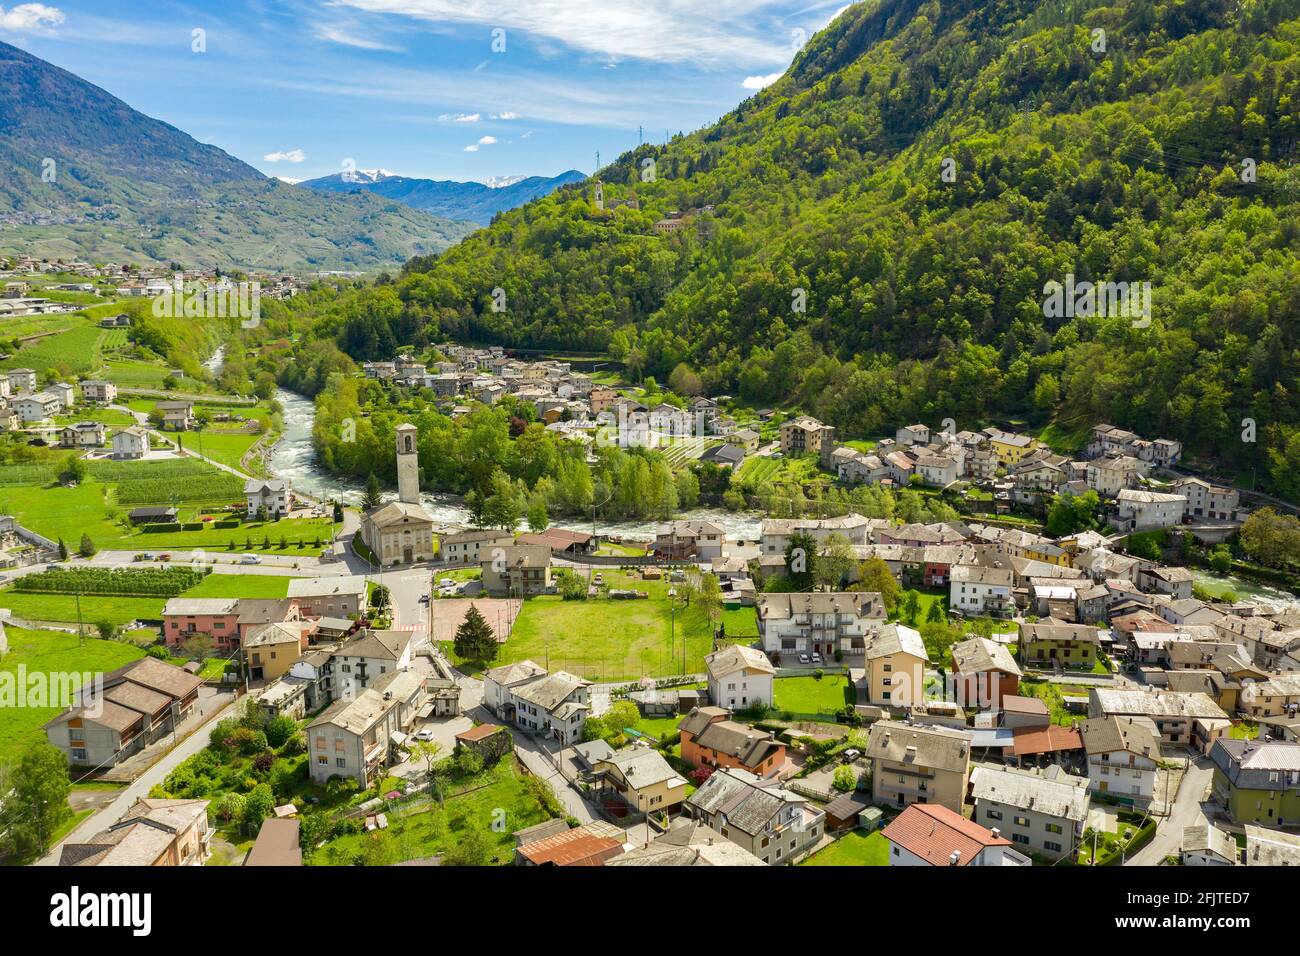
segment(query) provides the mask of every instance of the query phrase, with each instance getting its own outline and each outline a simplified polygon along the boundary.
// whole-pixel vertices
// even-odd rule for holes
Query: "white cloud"
[[[7,10],[0,5],[0,29],[8,31],[19,32],[53,28],[63,24],[66,18],[63,12],[59,9],[39,3],[22,3]]]
[[[754,90],[759,90],[771,85],[777,81],[783,75],[780,71],[763,76],[758,75],[746,77],[741,84],[745,89]]]
[[[493,114],[489,117],[493,120],[506,121],[516,120],[521,118],[520,114],[515,112],[507,111],[497,114]]]
[[[401,52],[401,48],[358,35],[340,27],[325,25],[316,27],[316,34],[319,38],[342,45],[365,50],[396,52]]]
[[[269,153],[263,156],[263,160],[270,163],[286,162],[295,163],[302,163],[307,158],[305,152],[301,149],[293,149],[285,151],[278,151]]]
[[[506,30],[506,57],[510,51],[510,31],[517,30],[534,38],[560,42],[575,50],[615,59],[630,58],[661,62],[721,63],[726,62],[787,63],[791,55],[788,31],[768,8],[780,7],[780,0],[715,0],[707,5],[694,0],[659,0],[653,3],[612,3],[607,0],[566,0],[562,3],[540,3],[535,0],[338,0],[342,4],[365,12],[403,16],[444,27],[449,23],[470,24],[484,27],[483,42],[485,51],[490,48],[492,28]]]
[[[479,139],[476,143],[470,145],[464,148],[464,151],[470,153],[479,151],[480,147],[486,145],[492,145],[497,143],[498,141],[494,136],[486,135]]]
[[[456,114],[448,114],[444,113],[439,116],[439,120],[444,122],[471,123],[475,123],[479,122],[481,118],[481,114],[477,113],[468,114],[464,113]]]

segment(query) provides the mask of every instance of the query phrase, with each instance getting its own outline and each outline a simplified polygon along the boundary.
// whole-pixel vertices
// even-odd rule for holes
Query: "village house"
[[[769,707],[773,706],[773,679],[775,670],[767,655],[755,648],[734,644],[705,656],[708,679],[709,700],[718,706],[734,711],[753,707],[760,704]]]
[[[438,562],[460,566],[479,565],[482,559],[481,555],[490,553],[492,549],[510,546],[514,540],[513,534],[505,531],[487,529],[479,530],[461,531],[447,534],[440,539],[438,549]]]
[[[646,814],[670,813],[678,809],[687,796],[687,782],[668,763],[658,751],[647,746],[633,745],[619,750],[595,763],[594,771],[601,779],[602,786],[613,791],[632,808]]]
[[[1005,645],[978,636],[953,645],[951,650],[952,672],[957,703],[961,706],[997,710],[1006,697],[1017,695],[1022,671]]]
[[[1060,668],[1091,671],[1097,663],[1100,648],[1100,638],[1098,629],[1092,625],[1059,623],[1049,620],[1048,622],[1031,624],[1021,622],[1018,626],[1021,661],[1031,667],[1046,669]]]
[[[111,439],[112,457],[116,459],[139,459],[144,457],[150,449],[150,443],[148,433],[145,429],[137,426],[132,426],[114,431]]]
[[[562,671],[549,673],[531,661],[523,661],[488,670],[484,675],[483,703],[493,713],[507,723],[533,733],[545,736],[566,745],[580,741],[589,710],[589,692],[590,682]]]
[[[1194,477],[1182,477],[1173,484],[1176,493],[1186,498],[1186,514],[1192,518],[1226,521],[1237,521],[1240,505],[1240,496],[1237,489],[1213,485],[1203,479]]]
[[[986,615],[997,616],[1008,616],[1014,607],[1012,598],[1013,576],[1011,569],[973,565],[958,565],[951,568],[949,587],[949,606],[953,609],[972,616]]]
[[[1038,447],[1038,440],[1026,435],[1002,431],[996,428],[989,428],[985,430],[990,450],[1001,465],[1008,468],[1018,464]]]
[[[998,830],[985,828],[944,806],[918,803],[909,806],[881,831],[889,844],[889,866],[1030,866],[1032,861],[1014,849],[1011,841],[1001,836]]]
[[[213,831],[208,822],[209,800],[139,798],[119,820],[84,843],[65,842],[61,847],[59,865],[64,867],[113,866],[202,866],[210,856]]]
[[[846,655],[850,659],[862,655],[862,674],[851,672],[861,700],[864,696],[867,703],[878,706],[901,708],[914,706],[924,699],[925,671],[929,658],[920,632],[896,622],[890,622],[869,630],[859,649],[854,642]]]
[[[329,575],[318,577],[289,579],[287,597],[297,603],[303,617],[355,619],[367,608],[367,581],[364,575]]]
[[[775,782],[736,768],[724,768],[716,771],[685,801],[682,811],[692,819],[701,822],[769,865],[778,865],[795,861],[818,844],[825,831],[825,814],[803,797],[783,788]]]
[[[1118,689],[1093,687],[1089,691],[1088,716],[1093,718],[1111,716],[1148,718],[1154,723],[1164,743],[1190,748],[1203,753],[1208,752],[1216,740],[1228,733],[1231,723],[1226,713],[1206,694],[1162,691],[1155,689]]]
[[[308,636],[300,622],[272,622],[251,627],[241,636],[241,645],[248,668],[249,679],[253,681],[272,681],[286,674],[308,646]]]
[[[1253,720],[1263,717],[1295,716],[1300,710],[1300,674],[1275,675],[1262,682],[1251,681],[1245,684],[1241,692],[1240,701],[1241,710]]]
[[[116,765],[174,730],[191,713],[197,702],[202,680],[184,670],[152,657],[144,657],[104,675],[100,681],[76,691],[71,706],[43,726],[48,741],[63,752],[72,766],[106,767]]]
[[[493,548],[489,552],[480,556],[483,589],[492,597],[526,597],[548,593],[552,586],[551,575],[551,549],[544,545],[516,545]]]
[[[1096,459],[1087,464],[1086,482],[1088,487],[1104,498],[1116,498],[1121,490],[1135,487],[1148,470],[1149,466],[1136,458],[1122,455]]]
[[[380,687],[366,689],[331,704],[304,729],[308,744],[310,775],[313,782],[321,786],[334,777],[355,780],[361,789],[369,787],[386,766],[392,749],[401,743],[418,707],[423,681],[413,670],[394,674]]]
[[[781,452],[785,455],[822,454],[825,446],[834,442],[835,429],[831,426],[825,425],[816,419],[808,416],[800,416],[781,424],[779,431],[779,443]]]
[[[1154,725],[1149,719],[1109,716],[1082,721],[1078,726],[1087,756],[1089,789],[1124,799],[1147,801],[1154,796],[1157,771],[1160,759],[1160,738]]]
[[[1116,492],[1117,514],[1114,524],[1120,530],[1134,532],[1176,527],[1182,522],[1188,502],[1181,494],[1167,494],[1124,487]]]
[[[27,423],[38,422],[51,419],[62,411],[62,404],[57,396],[48,391],[16,397],[10,401],[10,406],[22,422]]]
[[[777,592],[757,594],[756,602],[759,635],[762,648],[769,655],[834,654],[837,649],[846,654],[863,653],[869,631],[885,621],[886,613],[883,602],[878,592]]]
[[[155,409],[161,419],[161,425],[165,430],[182,431],[190,430],[195,427],[194,406],[193,402],[185,401],[164,401],[156,404]]]
[[[107,404],[114,402],[117,397],[117,387],[115,383],[104,380],[83,380],[81,384],[83,401]]]
[[[721,526],[709,521],[676,521],[657,532],[653,546],[655,557],[676,561],[711,561],[724,555],[726,542],[725,531]]]
[[[971,734],[953,728],[916,726],[892,721],[880,721],[871,727],[866,756],[872,763],[872,797],[878,805],[902,808],[915,803],[939,804],[959,813],[964,803],[970,766]]]
[[[410,669],[417,652],[424,643],[424,638],[413,631],[381,630],[365,629],[331,651],[329,661],[323,666],[324,676],[332,699],[355,697],[362,689],[374,687],[388,675]]]
[[[972,770],[970,776],[971,794],[975,809],[972,820],[987,827],[996,827],[1021,849],[1054,861],[1073,852],[1083,834],[1090,804],[1086,780],[1064,773],[1056,765],[1041,773],[982,765]]]
[[[281,479],[249,479],[244,486],[244,493],[246,501],[246,515],[250,520],[262,512],[274,520],[277,520],[290,512],[294,503],[294,498],[288,481]]]
[[[1209,756],[1215,766],[1213,784],[1214,799],[1224,807],[1233,822],[1239,824],[1258,824],[1274,827],[1294,826],[1300,823],[1300,744],[1288,742],[1245,740],[1224,737],[1215,741]]]
[[[60,446],[66,448],[98,448],[105,444],[106,427],[102,422],[86,421],[63,427],[60,431]]]
[[[769,732],[758,730],[748,725],[729,720],[730,712],[721,706],[695,707],[679,724],[681,755],[683,760],[695,767],[737,767],[761,777],[773,776],[785,769],[786,747]]]
[[[1180,850],[1180,861],[1183,866],[1232,866],[1237,865],[1242,852],[1232,835],[1210,823],[1200,823],[1184,827]]]

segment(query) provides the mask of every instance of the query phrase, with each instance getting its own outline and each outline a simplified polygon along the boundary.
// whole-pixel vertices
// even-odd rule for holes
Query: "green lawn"
[[[644,717],[640,718],[635,725],[634,729],[641,733],[661,741],[669,737],[675,739],[679,737],[678,726],[684,718],[681,714],[675,716],[650,718]]]
[[[799,865],[806,866],[888,866],[889,842],[879,830],[866,834],[859,830],[853,830],[822,850],[802,861]]]
[[[135,620],[158,620],[165,602],[164,598],[105,596],[87,596],[80,598],[81,619],[90,629],[103,620],[119,626]],[[16,617],[30,620],[75,623],[78,619],[76,595],[67,594],[37,593],[20,593],[10,588],[0,589],[0,606],[11,610]]]
[[[1088,697],[1088,688],[1076,686],[1055,684],[1050,682],[1022,680],[1019,686],[1019,695],[1033,697],[1043,700],[1049,708],[1050,719],[1053,724],[1070,725],[1086,719],[1086,714],[1075,714],[1065,708],[1063,694]]]
[[[206,576],[201,583],[185,592],[185,597],[196,598],[281,598],[286,596],[291,577],[279,575],[239,574],[219,574],[215,573]]]
[[[183,437],[184,448],[199,453],[204,457],[236,469],[241,468],[241,460],[243,456],[261,436],[244,431],[233,431],[229,429],[214,429],[210,428],[197,433],[186,433]]]
[[[413,809],[400,808],[388,812],[389,826],[387,830],[339,837],[310,853],[305,861],[312,865],[351,865],[371,844],[370,853],[378,853],[385,862],[396,862],[443,854],[457,842],[461,835],[473,829],[487,838],[496,864],[513,863],[514,831],[545,821],[550,817],[524,783],[512,760],[508,757],[478,777],[457,784],[441,806],[431,801],[412,804]]]
[[[739,607],[741,608],[724,610],[721,621],[727,638],[754,638],[758,637],[757,613],[755,607]]]
[[[82,674],[106,673],[142,656],[144,652],[130,644],[88,639],[82,644],[75,635],[60,632],[32,630],[9,627],[7,633],[10,649],[0,663],[0,670],[16,676],[21,665],[29,678],[36,673]],[[0,707],[0,765],[15,758],[28,744],[43,738],[42,725],[63,710],[62,706]],[[74,683],[81,684],[78,676]]]
[[[781,677],[774,680],[774,704],[777,710],[801,714],[834,715],[854,702],[854,695],[847,674],[824,675],[820,680],[813,676]]]
[[[697,607],[679,608],[671,621],[665,581],[645,581],[624,573],[605,571],[604,579],[614,588],[634,588],[650,593],[648,600],[608,600],[564,601],[560,596],[542,596],[526,599],[510,636],[494,665],[528,659],[554,670],[559,668],[589,679],[623,680],[703,671],[703,656],[712,650],[707,620]],[[683,666],[683,641],[686,645],[686,660]]]

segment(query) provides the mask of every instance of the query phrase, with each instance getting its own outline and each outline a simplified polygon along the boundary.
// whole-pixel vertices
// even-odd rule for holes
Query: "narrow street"
[[[1167,856],[1177,855],[1181,848],[1184,828],[1209,821],[1201,805],[1208,794],[1213,775],[1214,764],[1206,757],[1199,756],[1189,763],[1178,790],[1171,813],[1158,824],[1156,834],[1150,843],[1126,861],[1125,865],[1142,866],[1156,866]]]

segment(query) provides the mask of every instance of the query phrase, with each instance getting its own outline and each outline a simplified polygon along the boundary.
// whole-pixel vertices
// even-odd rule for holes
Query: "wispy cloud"
[[[63,24],[66,19],[65,15],[60,9],[39,3],[24,3],[7,9],[0,5],[0,29],[13,32],[26,32],[52,29]]]
[[[783,74],[779,71],[766,75],[747,76],[742,82],[742,86],[746,89],[753,90],[759,90],[771,85],[777,81]]]
[[[269,153],[263,156],[263,160],[270,163],[286,162],[295,163],[303,163],[307,158],[304,150],[295,148],[287,151],[277,151]]]
[[[490,135],[485,135],[475,143],[465,147],[463,151],[472,153],[479,151],[481,146],[497,144],[498,140],[494,137]]]
[[[562,3],[540,3],[535,0],[337,0],[342,4],[364,12],[404,16],[431,24],[462,23],[504,30],[508,55],[511,30],[562,44],[580,51],[612,58],[631,58],[659,62],[719,63],[724,62],[785,63],[792,56],[787,32],[774,17],[763,13],[778,4],[778,0],[715,0],[707,5],[694,0],[661,0],[651,3],[611,3],[606,0],[566,0]],[[493,36],[485,29],[483,41],[486,51]]]
[[[520,119],[521,117],[519,113],[508,111],[491,115],[489,119],[500,121],[510,121]]]
[[[338,44],[359,49],[376,51],[401,52],[401,48],[367,37],[358,35],[350,30],[338,26],[328,25],[318,25],[315,30],[317,37]]]
[[[444,113],[439,116],[439,120],[444,122],[471,123],[476,123],[480,121],[481,117],[481,113],[466,113],[454,114]]]

